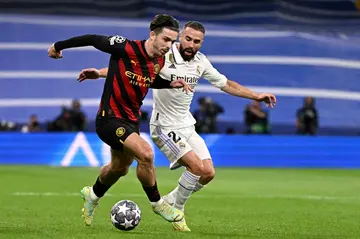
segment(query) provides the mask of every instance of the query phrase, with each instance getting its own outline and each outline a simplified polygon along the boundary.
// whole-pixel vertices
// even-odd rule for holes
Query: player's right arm
[[[99,77],[104,78],[106,78],[108,73],[108,68],[103,68],[99,70]]]
[[[80,82],[85,81],[83,80],[91,79],[106,78],[108,73],[108,68],[104,68],[97,70],[99,69],[93,68],[86,68],[88,69],[83,69],[80,73],[77,80]]]
[[[80,36],[70,38],[66,40],[56,42],[48,48],[48,53],[49,57],[54,58],[62,58],[61,51],[65,49],[73,48],[77,47],[92,46],[99,50],[113,55],[120,56],[123,54],[125,48],[126,42],[126,38],[119,36],[114,36],[110,37],[101,35],[88,34]]]

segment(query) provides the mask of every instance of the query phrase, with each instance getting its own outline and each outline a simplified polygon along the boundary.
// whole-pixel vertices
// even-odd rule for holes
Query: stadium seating
[[[258,91],[269,91],[278,95],[278,106],[269,113],[274,133],[294,133],[295,112],[302,104],[303,96],[311,95],[315,97],[320,116],[320,124],[326,134],[358,134],[360,126],[360,87],[358,83],[360,72],[360,55],[359,39],[356,34],[332,33],[315,34],[296,31],[250,30],[246,27],[238,27],[207,24],[207,34],[202,50],[219,70],[229,78]],[[0,20],[2,35],[0,45],[0,77],[1,81],[0,94],[0,114],[2,119],[25,123],[30,114],[36,113],[41,121],[51,120],[59,114],[61,105],[67,104],[74,98],[79,98],[90,121],[94,119],[103,85],[103,80],[80,83],[76,81],[77,73],[84,67],[106,67],[108,62],[108,55],[91,48],[64,51],[64,59],[54,61],[47,57],[47,48],[52,42],[74,36],[89,33],[110,35],[119,34],[131,39],[143,39],[147,37],[147,22],[121,19],[58,17],[19,15],[1,15]],[[248,101],[226,95],[214,88],[205,80],[200,80],[191,110],[196,110],[198,97],[210,96],[226,110],[219,118],[219,131],[223,133],[228,125],[236,126],[237,132],[242,131],[243,110]],[[144,104],[144,111],[151,111],[152,101],[150,92]],[[94,125],[90,123],[90,129]]]

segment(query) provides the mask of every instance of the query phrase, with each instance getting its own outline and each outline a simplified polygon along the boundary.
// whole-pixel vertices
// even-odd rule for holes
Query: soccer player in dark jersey
[[[179,30],[179,22],[169,15],[162,14],[156,16],[150,24],[150,34],[148,40],[129,40],[121,36],[114,36],[110,37],[97,35],[83,35],[54,43],[47,52],[51,58],[62,58],[61,50],[75,47],[92,46],[111,55],[108,68],[108,73],[105,83],[100,105],[96,119],[96,131],[101,140],[111,146],[111,162],[103,167],[94,185],[85,187],[81,191],[84,202],[83,214],[86,225],[91,225],[98,201],[119,178],[126,175],[135,157],[138,163],[137,168],[137,176],[152,205],[153,211],[161,216],[166,220],[171,222],[183,220],[183,212],[171,206],[162,199],[157,187],[155,171],[153,163],[153,153],[149,144],[139,136],[139,128],[140,108],[149,88],[182,88],[192,91],[184,80],[168,81],[159,77],[158,73],[164,65],[164,55],[170,48],[172,44],[177,38]]]

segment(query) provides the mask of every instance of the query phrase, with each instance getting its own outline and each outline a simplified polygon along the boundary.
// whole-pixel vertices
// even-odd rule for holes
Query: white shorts
[[[151,136],[153,141],[157,146],[165,155],[170,162],[170,169],[175,169],[181,166],[177,162],[180,158],[190,151],[194,151],[200,158],[202,160],[207,159],[211,159],[211,156],[205,142],[197,133],[194,126],[179,129],[163,128],[159,126],[150,125],[150,130]]]

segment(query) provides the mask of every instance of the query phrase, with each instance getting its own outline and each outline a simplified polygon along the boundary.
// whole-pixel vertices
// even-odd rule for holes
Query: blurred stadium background
[[[284,0],[199,1],[187,0],[102,0],[40,1],[0,0],[0,130],[0,164],[68,166],[100,166],[109,160],[109,148],[100,141],[94,132],[94,119],[102,91],[103,80],[78,83],[75,78],[81,69],[91,67],[101,68],[107,66],[109,56],[91,48],[64,50],[64,58],[56,61],[47,57],[47,49],[54,41],[89,33],[109,35],[122,35],[131,39],[146,39],[148,32],[148,21],[157,13],[171,13],[183,23],[190,19],[203,22],[207,31],[201,51],[207,55],[215,67],[229,78],[256,91],[263,91],[275,93],[279,102],[274,110],[260,109],[267,117],[256,122],[266,131],[249,125],[252,102],[225,95],[202,79],[198,85],[191,110],[195,114],[201,110],[199,103],[207,103],[206,107],[220,106],[218,113],[212,116],[216,123],[212,130],[205,130],[200,124],[197,128],[210,148],[216,167],[245,167],[360,168],[360,0],[318,0],[306,1]],[[303,107],[304,97],[313,97],[318,115],[318,126],[311,135],[301,135],[296,125],[301,121],[298,110]],[[152,107],[152,94],[150,90],[143,107],[144,117],[141,125],[142,135],[154,148],[156,166],[162,167],[168,164],[162,153],[152,144],[148,134],[148,115]],[[309,176],[309,180],[317,180],[323,177],[323,184],[316,185],[313,191],[303,193],[319,193],[320,200],[331,191],[331,185],[340,181],[347,185],[346,172],[333,174],[326,185],[326,175]],[[359,181],[357,173],[341,196],[351,197],[352,202],[359,203],[359,198],[352,185]],[[296,233],[285,238],[348,238],[359,233],[355,228],[348,236],[331,237],[325,234],[315,237],[298,237]],[[289,171],[289,190],[300,185],[296,178],[300,171]],[[18,167],[9,168],[11,172],[23,174],[28,168]],[[275,194],[281,179],[269,185]],[[247,188],[251,191],[257,185],[255,176]],[[76,121],[71,121],[72,113],[81,111]],[[44,173],[40,169],[33,179],[40,179]],[[80,104],[79,108],[72,108],[73,99]],[[265,174],[262,178],[272,178],[276,174]],[[95,178],[97,172],[93,172],[89,180]],[[261,191],[267,187],[265,179]],[[340,196],[334,192],[334,201]],[[37,191],[29,187],[24,191]],[[289,191],[282,188],[287,196]],[[5,175],[6,167],[1,167]],[[253,175],[262,174],[258,170]],[[311,181],[306,183],[311,188]]]

